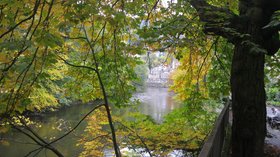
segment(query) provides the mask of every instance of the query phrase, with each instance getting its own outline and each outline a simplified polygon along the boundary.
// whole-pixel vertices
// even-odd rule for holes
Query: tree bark
[[[244,24],[240,31],[243,34],[250,34],[251,38],[250,42],[256,43],[259,47],[249,47],[241,42],[240,44],[236,43],[235,46],[231,70],[231,85],[233,114],[232,137],[232,157],[263,157],[264,140],[266,133],[266,100],[264,84],[264,66],[265,54],[261,52],[261,48],[270,51],[270,49],[266,48],[267,40],[266,41],[267,35],[264,33],[263,28],[269,21],[273,12],[270,11],[269,8],[263,8],[263,0],[253,0],[251,1],[245,0],[240,2],[240,16],[248,16],[247,21],[245,26]],[[267,37],[271,38],[271,36]]]
[[[248,53],[248,49],[241,45],[236,45],[235,47],[233,59],[232,63],[231,78],[232,105],[233,113],[232,138],[232,157],[262,157],[263,155],[264,140],[266,131],[266,110],[265,101],[264,78],[264,54],[255,55],[251,55]]]
[[[232,102],[233,114],[232,137],[232,157],[263,157],[264,140],[266,132],[266,111],[264,81],[264,62],[265,54],[272,55],[276,53],[280,46],[278,32],[279,30],[263,29],[269,22],[275,10],[280,9],[280,5],[279,1],[273,0],[239,0],[239,15],[234,15],[228,10],[223,9],[210,5],[204,0],[191,0],[191,3],[197,11],[201,21],[205,22],[204,27],[205,33],[209,34],[222,36],[226,38],[235,45],[234,53],[232,62],[231,73],[231,82]],[[220,19],[217,23],[216,19]]]

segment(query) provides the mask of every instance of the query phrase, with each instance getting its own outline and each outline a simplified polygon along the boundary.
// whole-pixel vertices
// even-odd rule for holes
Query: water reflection
[[[168,88],[148,88],[142,93],[138,93],[134,95],[135,98],[140,100],[141,102],[140,109],[139,107],[140,112],[151,116],[156,122],[160,122],[163,120],[163,116],[165,115],[174,109],[180,106],[179,105],[179,104],[174,101],[172,97],[173,97],[174,94],[172,92],[168,92]]]
[[[77,105],[61,110],[58,112],[49,113],[41,118],[36,120],[39,124],[38,126],[33,128],[43,139],[47,141],[51,141],[58,137],[59,137],[66,133],[71,127],[78,123],[78,122],[92,107],[92,105]],[[8,134],[1,134],[1,138],[6,139],[9,143],[9,145],[0,145],[0,157],[22,157],[26,155],[31,151],[40,147],[33,141],[30,138],[15,130],[11,130]],[[87,122],[83,122],[75,131],[53,145],[57,149],[66,157],[73,157],[78,156],[82,149],[80,146],[76,146],[77,142],[80,137],[76,135],[81,135],[84,131]],[[39,149],[35,154],[38,152],[38,157],[57,157],[54,153],[48,150],[44,149]],[[34,156],[34,153],[31,155],[29,156]]]
[[[56,138],[61,136],[70,129],[88,112],[94,107],[91,103],[87,105],[77,105],[73,106],[63,109],[58,112],[49,113],[45,115],[42,119],[37,120],[40,125],[39,125],[33,129],[47,141],[51,141]],[[167,88],[148,88],[142,93],[138,93],[134,95],[134,98],[140,99],[141,103],[139,110],[143,113],[151,116],[156,122],[160,122],[163,120],[163,116],[178,106],[173,100],[172,97],[173,94],[169,92]],[[40,147],[34,143],[31,139],[20,133],[17,131],[13,130],[8,133],[4,134],[0,134],[0,139],[7,139],[10,145],[0,145],[0,157],[20,157],[24,156],[29,152]],[[77,157],[82,150],[81,146],[77,146],[78,141],[83,133],[86,126],[86,122],[82,122],[82,123],[74,132],[70,134],[65,138],[52,145],[56,148],[66,157]],[[50,150],[42,149],[37,154],[38,157],[56,157],[56,155],[49,151]],[[33,156],[34,154],[30,155]]]

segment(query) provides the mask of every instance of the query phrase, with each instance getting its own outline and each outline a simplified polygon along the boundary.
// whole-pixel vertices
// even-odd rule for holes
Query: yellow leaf
[[[10,61],[6,55],[0,55],[0,63],[8,63]]]

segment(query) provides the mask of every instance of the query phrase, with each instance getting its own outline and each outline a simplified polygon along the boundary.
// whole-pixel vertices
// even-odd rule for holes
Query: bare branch
[[[12,124],[13,127],[20,132],[21,132],[30,138],[39,145],[48,149],[52,151],[59,157],[64,157],[58,150],[51,146],[47,145],[45,147],[44,143],[46,143],[44,140],[42,141],[43,143],[42,143],[39,141],[34,137],[18,127],[18,126]]]
[[[103,104],[95,106],[93,109],[92,109],[81,119],[80,120],[73,128],[63,135],[61,137],[57,138],[54,140],[48,143],[46,142],[28,126],[27,126],[23,120],[21,120],[23,123],[25,127],[28,130],[36,137],[41,141],[44,143],[45,144],[43,144],[38,141],[32,136],[27,133],[22,131],[22,130],[17,127],[16,129],[23,133],[29,137],[39,145],[42,147],[37,148],[32,151],[31,151],[25,156],[28,156],[34,152],[35,152],[43,148],[46,148],[51,149],[49,148],[55,149],[50,145],[62,139],[67,136],[75,130],[92,112],[101,107],[105,105]]]
[[[27,157],[33,153],[37,152],[38,151],[39,152],[42,148],[43,150],[43,147],[39,147],[39,148],[33,150],[27,153],[24,157]]]

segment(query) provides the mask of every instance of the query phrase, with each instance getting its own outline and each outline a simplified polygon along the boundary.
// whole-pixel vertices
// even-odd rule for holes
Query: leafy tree
[[[144,88],[147,79],[148,77],[148,69],[146,64],[142,63],[142,64],[137,65],[134,70],[136,72],[138,80],[135,81],[137,82],[132,82],[138,87],[136,88],[140,88],[140,86],[143,86]]]
[[[144,115],[131,109],[127,112],[123,111],[114,115],[116,131],[116,134],[119,138],[120,144],[120,148],[128,148],[135,151],[136,154],[148,153],[152,156],[166,156],[174,150],[180,150],[190,154],[190,153],[197,154],[199,151],[201,146],[211,129],[217,114],[215,110],[210,110],[209,104],[214,103],[210,101],[205,101],[202,99],[197,99],[190,104],[195,104],[201,106],[199,111],[194,105],[192,109],[189,104],[182,108],[175,109],[172,113],[166,116],[161,124],[157,124],[150,116]],[[104,111],[104,108],[101,108],[88,118],[87,122],[88,124],[83,135],[83,137],[80,141],[80,145],[83,145],[84,151],[79,155],[84,156],[89,156],[98,154],[102,156],[104,153],[102,148],[110,149],[111,138],[109,137],[110,132],[106,118]]]
[[[191,100],[192,96],[196,98],[206,99],[209,97],[218,98],[220,93],[228,94],[228,81],[217,76],[223,75],[219,70],[226,71],[231,64],[231,90],[233,105],[233,150],[233,156],[263,156],[263,149],[265,133],[265,111],[264,68],[265,54],[274,55],[279,48],[279,15],[280,3],[276,0],[256,0],[224,1],[210,0],[170,1],[166,4],[159,0],[134,1],[110,0],[99,1],[81,0],[58,1],[52,0],[25,0],[21,1],[13,0],[2,0],[0,4],[0,70],[0,110],[1,118],[11,119],[11,117],[26,110],[42,110],[47,107],[54,106],[70,97],[74,99],[80,99],[85,102],[99,98],[104,99],[104,106],[110,128],[116,156],[120,156],[112,119],[109,103],[121,106],[128,103],[134,89],[133,82],[136,78],[134,69],[140,60],[135,56],[144,52],[143,50],[164,51],[174,54],[183,63],[175,77],[174,89],[179,91],[182,100]],[[58,155],[63,156],[50,145],[56,141],[48,143],[31,130],[28,132],[36,137],[35,142],[41,146],[50,149]],[[278,54],[276,57],[270,58],[268,64],[278,67],[270,70],[270,80],[279,74]],[[203,30],[206,34],[221,36],[227,40],[210,37],[204,34]],[[232,46],[226,43],[231,42],[234,46],[233,58],[229,53]],[[211,92],[218,87],[226,88],[218,92]],[[190,74],[186,79],[182,79],[186,72]],[[145,23],[143,27],[138,26],[141,22]],[[227,61],[232,57],[232,62]],[[212,80],[222,80],[216,82]]]
[[[154,17],[154,24],[150,24],[151,29],[145,30],[142,32],[148,32],[147,41],[151,43],[156,42],[161,43],[165,49],[172,46],[177,47],[183,47],[189,45],[193,48],[195,44],[202,44],[201,40],[204,39],[200,32],[202,30],[207,34],[221,36],[234,45],[233,57],[231,67],[231,89],[233,109],[232,146],[233,156],[263,156],[263,150],[266,127],[265,119],[266,115],[264,81],[264,64],[265,54],[270,55],[274,55],[278,50],[280,45],[278,32],[279,28],[279,5],[278,1],[243,0],[238,3],[233,1],[218,1],[193,0],[189,1],[178,1],[174,3],[171,2],[167,8],[161,8],[156,15],[160,14],[162,18]],[[200,25],[196,18],[191,15],[198,15],[200,23],[202,21],[203,28],[199,27]],[[178,57],[182,57],[179,53],[175,51]]]
[[[109,122],[116,156],[120,156],[109,106],[109,102],[117,106],[125,105],[128,101],[134,88],[131,81],[135,79],[136,75],[133,70],[139,61],[135,55],[143,52],[136,46],[127,41],[135,41],[135,37],[131,36],[134,30],[126,26],[134,27],[137,19],[125,15],[124,2],[118,1],[114,2],[106,1],[99,2],[93,1],[78,1],[74,0],[57,2],[44,0],[38,0],[36,1],[25,1],[21,2],[15,1],[10,2],[6,1],[1,1],[1,22],[2,28],[0,37],[1,41],[1,69],[2,71],[0,81],[2,85],[1,90],[1,114],[9,120],[14,115],[27,109],[42,109],[50,104],[57,105],[57,99],[70,96],[74,99],[80,99],[85,102],[99,98],[103,99],[107,117]],[[131,6],[126,12],[129,15],[134,14],[136,8]],[[63,62],[69,67],[64,66],[60,67]],[[66,89],[58,89],[58,85],[65,88]],[[29,128],[27,129],[33,134],[35,133]],[[62,156],[57,151],[57,156]],[[49,145],[46,141],[42,143]],[[17,7],[12,7],[17,3]],[[40,136],[35,136],[40,140]],[[49,143],[54,143],[56,140]]]
[[[274,55],[280,47],[279,41],[278,28],[272,27],[269,22],[273,16],[273,13],[279,9],[279,2],[275,1],[247,0],[239,1],[239,16],[227,8],[211,5],[203,0],[194,0],[190,2],[196,9],[200,17],[201,21],[205,22],[204,31],[209,34],[219,35],[227,39],[235,45],[231,71],[231,86],[233,113],[232,140],[232,156],[240,157],[251,156],[263,156],[264,139],[266,132],[266,107],[265,100],[264,77],[264,54]]]
[[[208,71],[209,71],[211,64],[211,58],[213,58],[211,52],[211,48],[208,50],[202,50],[196,47],[191,47],[193,48],[184,48],[179,50],[182,57],[180,60],[180,65],[177,70],[176,69],[173,73],[172,78],[174,81],[173,86],[170,88],[173,90],[177,93],[177,97],[182,101],[185,101],[190,98],[195,97],[195,93],[199,93],[205,97],[209,97],[209,96],[206,79]],[[202,51],[209,51],[203,55]],[[202,49],[208,49],[208,46],[206,46],[206,47]]]
[[[233,50],[233,45],[229,43],[225,40],[224,39],[220,39],[218,43],[216,45],[214,49],[214,53],[212,58],[211,59],[211,67],[208,73],[206,81],[207,81],[207,86],[209,94],[209,97],[215,100],[218,100],[230,96],[230,79],[229,79],[232,56]]]
[[[271,57],[267,57],[266,60],[265,70],[266,74],[267,74],[265,79],[266,83],[266,90],[267,100],[268,104],[275,105],[279,105],[280,95],[279,90],[280,84],[279,71],[280,73],[279,61],[279,53],[277,53],[277,54]]]

